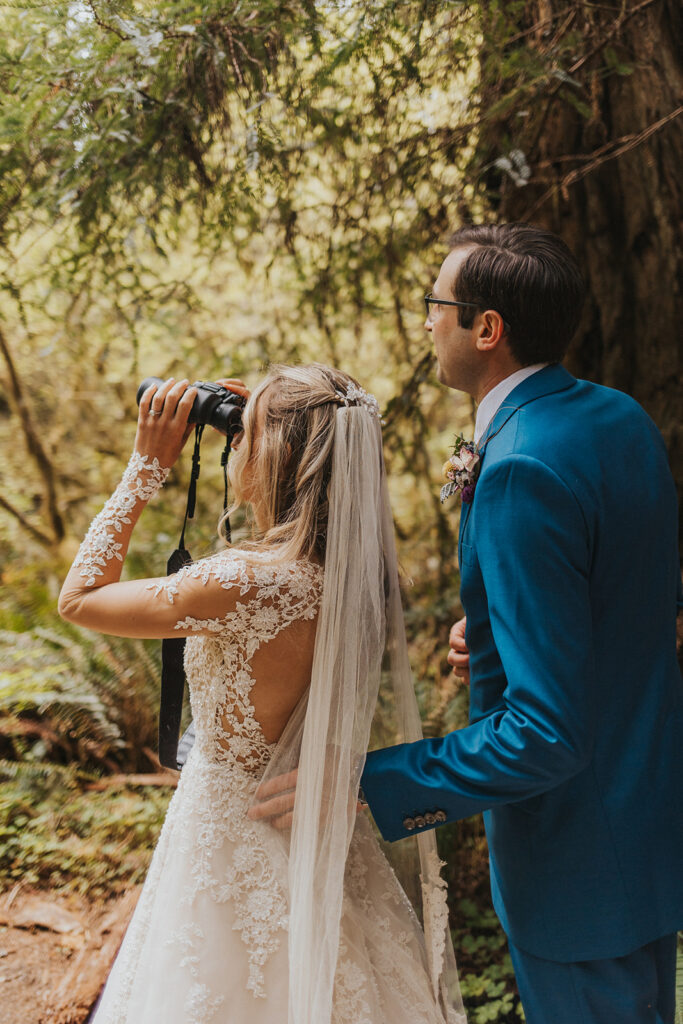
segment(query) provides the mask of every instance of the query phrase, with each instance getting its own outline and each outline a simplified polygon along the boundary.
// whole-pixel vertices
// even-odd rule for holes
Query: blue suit
[[[533,956],[562,963],[620,957],[683,927],[683,689],[675,651],[677,600],[681,598],[677,538],[677,501],[664,445],[655,426],[636,401],[619,392],[576,379],[554,364],[523,380],[505,400],[482,439],[482,466],[473,502],[462,509],[459,548],[462,602],[466,613],[471,677],[470,725],[446,736],[371,752],[362,779],[363,790],[384,838],[395,841],[408,834],[403,822],[442,810],[450,822],[483,810],[490,852],[493,903],[512,944]]]

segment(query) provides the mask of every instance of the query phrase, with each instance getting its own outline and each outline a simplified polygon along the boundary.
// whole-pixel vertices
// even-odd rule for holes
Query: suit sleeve
[[[581,508],[569,487],[541,461],[513,454],[483,473],[477,486],[471,526],[488,606],[490,625],[505,677],[503,699],[490,714],[446,736],[369,753],[362,781],[363,792],[385,839],[394,840],[407,836],[402,819],[442,809],[448,820],[456,820],[500,804],[519,801],[553,788],[582,770],[591,759],[595,727],[594,695],[595,683],[589,579],[591,548],[589,531]]]

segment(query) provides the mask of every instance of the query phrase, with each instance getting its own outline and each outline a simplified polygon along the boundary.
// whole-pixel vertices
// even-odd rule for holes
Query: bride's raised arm
[[[209,623],[233,609],[240,594],[239,588],[226,588],[225,574],[222,582],[213,572],[182,571],[177,576],[121,582],[120,577],[132,532],[146,504],[161,487],[193,429],[188,419],[197,391],[187,380],[176,382],[171,379],[159,388],[152,384],[141,399],[134,450],[119,485],[92,524],[67,575],[59,599],[59,612],[64,619],[84,627],[114,635],[143,638],[185,636],[212,631]]]

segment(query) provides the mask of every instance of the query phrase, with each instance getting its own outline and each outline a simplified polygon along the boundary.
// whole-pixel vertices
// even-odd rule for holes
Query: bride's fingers
[[[233,378],[223,378],[216,381],[219,385],[240,395],[246,399],[250,398],[250,391],[241,379]]]
[[[255,795],[259,800],[279,794],[296,786],[298,775],[298,768],[282,775],[276,776],[260,784],[256,790]]]

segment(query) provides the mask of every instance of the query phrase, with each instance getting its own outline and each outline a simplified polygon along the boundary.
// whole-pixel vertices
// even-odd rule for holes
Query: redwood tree
[[[589,292],[584,317],[566,362],[577,375],[630,393],[645,407],[664,435],[681,499],[683,486],[683,428],[680,421],[683,393],[681,370],[681,232],[683,144],[683,50],[681,32],[683,9],[673,0],[604,0],[600,4],[567,0],[526,0],[514,4],[483,4],[484,34],[481,55],[481,128],[473,165],[481,170],[480,182],[498,220],[530,220],[559,233],[576,253],[585,272]]]

